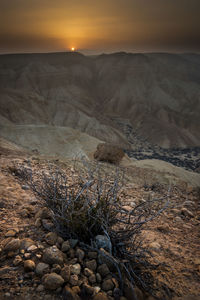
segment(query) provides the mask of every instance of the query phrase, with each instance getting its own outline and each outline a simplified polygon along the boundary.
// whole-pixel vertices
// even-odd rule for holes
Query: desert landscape
[[[135,300],[172,299],[195,300],[200,299],[200,245],[199,241],[200,207],[200,54],[138,53],[118,53],[86,56],[78,52],[74,52],[0,55],[0,212],[1,216],[0,229],[0,299],[54,299]],[[107,210],[111,213],[108,219],[113,217],[114,210],[118,208],[117,217],[124,214],[123,222],[129,219],[128,228],[122,229],[125,236],[129,229],[141,244],[135,251],[135,256],[130,256],[130,260],[121,254],[120,241],[116,242],[118,222],[111,226],[104,223],[97,233],[111,244],[111,248],[94,244],[96,230],[91,230],[90,242],[82,233],[78,234],[76,226],[84,224],[81,212],[85,206],[89,211],[95,201],[99,204],[94,207],[99,209],[102,197],[113,202],[106,202]],[[63,208],[73,201],[79,205],[75,215],[75,221],[63,227],[67,219]],[[84,173],[88,165],[90,177],[93,169],[100,170],[97,177],[92,177],[91,183]],[[126,272],[133,258],[134,264],[132,276]],[[106,197],[99,192],[99,181],[102,188],[105,183]],[[115,197],[109,199],[111,190],[116,192]],[[68,214],[69,220],[73,216],[74,210]],[[97,198],[89,198],[97,192]],[[82,204],[83,198],[90,202]],[[135,230],[136,223],[142,226]],[[123,179],[118,175],[123,172]],[[56,179],[59,173],[60,179]]]

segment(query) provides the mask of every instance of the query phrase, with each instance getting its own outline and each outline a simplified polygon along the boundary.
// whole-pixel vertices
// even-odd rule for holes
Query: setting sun
[[[74,53],[75,49],[74,46],[73,48],[72,46],[71,51],[73,51]]]

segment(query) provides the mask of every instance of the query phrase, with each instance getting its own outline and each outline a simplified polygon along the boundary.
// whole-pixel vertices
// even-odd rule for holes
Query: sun
[[[74,46],[73,48],[72,46],[71,51],[74,52],[75,50]]]

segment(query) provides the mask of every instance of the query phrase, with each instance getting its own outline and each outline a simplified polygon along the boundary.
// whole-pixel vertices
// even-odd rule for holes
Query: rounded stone
[[[26,260],[24,263],[24,269],[26,272],[30,272],[34,271],[35,267],[35,262],[31,260]]]
[[[69,281],[72,286],[74,286],[78,285],[78,283],[79,279],[77,275],[72,275],[71,274],[70,279]]]
[[[55,290],[63,285],[64,281],[64,279],[59,275],[55,273],[51,273],[46,275],[45,274],[44,283],[44,287],[49,290]]]
[[[42,276],[45,274],[49,271],[49,265],[45,263],[41,262],[39,263],[38,263],[36,267],[35,272],[37,275]]]
[[[102,276],[104,277],[110,273],[110,271],[107,265],[105,264],[100,265],[97,269],[97,272]]]
[[[69,265],[67,265],[63,267],[60,274],[61,274],[61,275],[65,282],[68,282],[70,279],[71,270],[69,269],[71,269]]]
[[[63,264],[63,255],[61,251],[55,246],[51,246],[53,247],[50,247],[44,250],[43,257],[43,262],[47,263],[48,264],[61,264],[59,265]]]
[[[108,279],[104,280],[102,284],[102,288],[104,291],[108,291],[113,289],[115,287],[113,282],[112,279]]]

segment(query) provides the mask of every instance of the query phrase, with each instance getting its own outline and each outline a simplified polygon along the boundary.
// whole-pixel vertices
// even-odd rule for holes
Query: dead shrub
[[[94,154],[94,158],[99,161],[106,162],[118,165],[124,156],[125,155],[123,150],[117,146],[106,143],[102,143],[97,146],[97,149]]]

